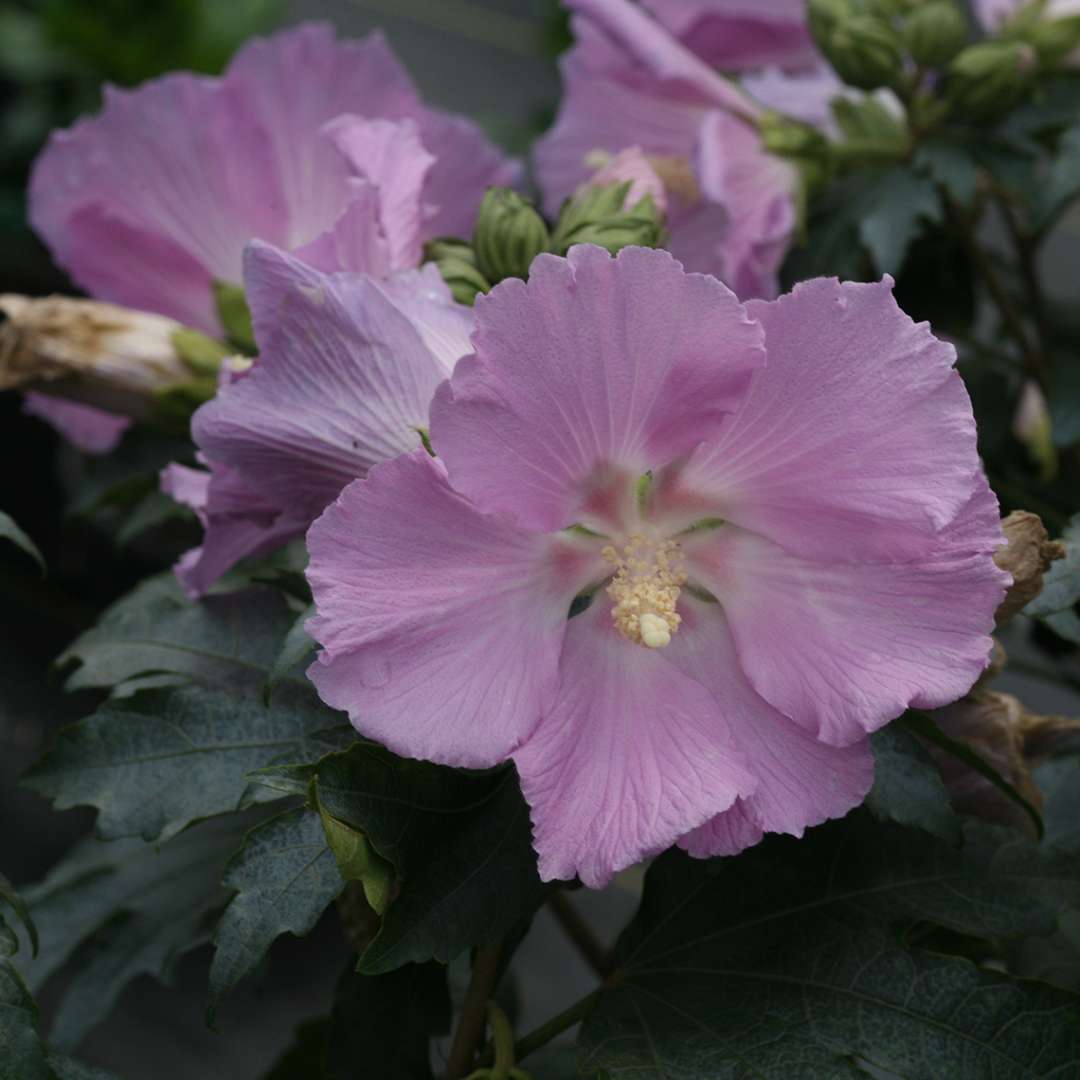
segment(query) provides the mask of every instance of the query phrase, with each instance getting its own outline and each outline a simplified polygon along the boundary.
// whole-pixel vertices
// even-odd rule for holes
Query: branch
[[[593,1008],[602,992],[598,988],[517,1042],[515,1049],[515,1058],[519,1063],[530,1054],[543,1047],[561,1033],[573,1027],[584,1019]]]
[[[446,1070],[446,1080],[462,1080],[470,1071],[484,1036],[487,1003],[493,992],[497,978],[501,944],[479,947],[474,954],[471,978],[453,1039]]]

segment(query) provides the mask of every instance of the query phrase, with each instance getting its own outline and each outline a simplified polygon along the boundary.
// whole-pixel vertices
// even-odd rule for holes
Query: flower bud
[[[0,389],[24,388],[42,390],[140,420],[156,420],[161,397],[183,388],[186,396],[199,398],[196,404],[212,395],[217,382],[213,371],[227,351],[216,342],[168,318],[100,302],[56,296],[40,299],[5,293],[0,296],[0,310],[8,319],[0,327]]]
[[[958,111],[973,118],[990,118],[1006,110],[1019,101],[1026,91],[1037,66],[1037,54],[1032,46],[1022,42],[998,40],[988,40],[969,46],[960,52],[949,67],[946,88],[947,98]]]
[[[807,18],[813,35],[820,48],[824,46],[824,42],[834,29],[847,21],[856,12],[852,0],[809,0],[807,7]]]
[[[482,275],[493,284],[510,277],[526,278],[533,259],[549,247],[549,234],[545,222],[530,202],[508,188],[489,188],[485,195],[480,208],[473,238],[476,265]]]
[[[1020,36],[1021,40],[1029,44],[1036,50],[1041,64],[1045,67],[1054,67],[1069,59],[1069,66],[1075,66],[1075,54],[1080,45],[1080,15],[1073,15],[1063,18],[1051,18],[1038,21]]]
[[[941,67],[949,63],[967,43],[969,36],[969,27],[965,17],[952,0],[934,0],[914,10],[903,25],[903,40],[912,58],[916,63],[928,67]]]
[[[838,25],[827,35],[822,43],[823,52],[841,79],[849,85],[866,90],[890,86],[897,82],[903,71],[903,53],[898,32],[889,22],[871,15],[855,15]]]
[[[478,294],[489,292],[492,286],[476,266],[476,257],[472,247],[464,241],[450,238],[441,238],[429,242],[425,247],[425,261],[435,263],[455,300],[463,305],[472,306]]]
[[[651,247],[658,247],[664,235],[663,217],[651,195],[645,195],[631,207],[624,207],[633,182],[625,181],[605,186],[590,186],[567,201],[562,210],[552,240],[552,251],[563,256],[572,245],[583,243],[596,244],[615,254],[623,248],[631,245]]]
[[[1068,554],[1062,543],[1050,540],[1046,529],[1038,516],[1026,511],[1014,511],[1001,522],[1006,542],[994,555],[995,564],[1012,575],[1013,581],[996,613],[996,622],[999,627],[1005,624],[1041,592],[1044,576],[1053,561],[1063,558]]]

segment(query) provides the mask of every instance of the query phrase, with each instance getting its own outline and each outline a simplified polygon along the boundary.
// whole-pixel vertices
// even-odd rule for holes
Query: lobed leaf
[[[55,746],[26,775],[25,784],[53,799],[59,810],[86,804],[100,809],[96,830],[103,839],[139,836],[148,841],[169,839],[194,821],[243,808],[253,798],[245,774],[276,761],[309,761],[338,746],[339,715],[324,707],[310,691],[282,694],[268,707],[258,699],[197,686],[143,691],[129,698],[106,701],[94,715],[61,731]],[[355,738],[351,728],[343,727],[349,742]]]
[[[875,760],[874,784],[864,804],[879,819],[922,829],[949,842],[958,843],[961,836],[960,820],[952,809],[950,798],[939,771],[930,755],[914,736],[895,722],[870,737]]]
[[[287,932],[299,936],[307,935],[344,885],[317,814],[303,808],[286,811],[253,828],[245,838],[243,847],[231,858],[225,869],[224,885],[236,891],[214,933],[215,951],[210,973],[208,1020],[211,1024],[220,1000],[241,980],[257,967],[276,938]]]
[[[816,830],[800,842],[776,837],[736,859],[696,862],[676,851],[658,858],[648,873],[641,910],[618,944],[622,970],[583,1026],[579,1064],[582,1076],[607,1071],[630,1080],[668,1076],[823,1078],[864,1076],[867,1065],[914,1080],[975,1076],[1006,1078],[1063,1076],[1080,1061],[1080,995],[980,969],[966,959],[909,948],[898,931],[926,921],[983,934],[1047,932],[1049,912],[1024,912],[1024,897],[985,874],[985,852],[953,849],[922,833],[873,824],[861,813]]]
[[[14,520],[9,514],[0,510],[0,539],[6,539],[30,556],[37,563],[43,574],[47,571],[45,561],[40,551],[28,535]]]
[[[41,948],[37,958],[21,965],[30,985],[37,988],[78,954],[79,961],[65,989],[50,1041],[58,1049],[68,1051],[109,1012],[125,985],[142,973],[166,981],[178,957],[209,940],[212,918],[230,898],[220,883],[222,868],[256,818],[249,814],[216,819],[188,830],[160,849],[136,839],[103,843],[89,838],[76,846],[40,884],[24,891],[40,934]]]
[[[259,778],[282,791],[313,790],[319,811],[367,837],[376,853],[393,865],[402,888],[384,914],[380,931],[361,957],[361,970],[374,974],[433,958],[447,962],[471,946],[495,942],[541,903],[545,889],[538,877],[527,808],[512,769],[475,773],[399,758],[375,744],[358,743],[345,751],[327,756],[313,766],[265,771]]]
[[[207,596],[196,604],[187,599],[172,573],[165,573],[148,579],[107,609],[97,625],[77,638],[58,660],[59,665],[79,664],[66,683],[68,689],[113,687],[137,676],[160,673],[179,674],[192,681],[228,689],[261,688],[276,661],[281,641],[296,618],[279,592],[265,587],[253,587],[236,592]]]

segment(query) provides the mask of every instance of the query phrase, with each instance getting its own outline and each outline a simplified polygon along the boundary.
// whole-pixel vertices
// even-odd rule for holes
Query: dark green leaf
[[[1076,515],[1071,521],[1061,538],[1067,549],[1066,557],[1053,563],[1045,578],[1042,592],[1024,608],[1024,614],[1041,619],[1065,639],[1080,644],[1080,619],[1074,610],[1080,601],[1080,515]]]
[[[146,532],[171,521],[194,520],[193,512],[176,502],[168,496],[159,491],[151,491],[137,504],[117,531],[116,538],[117,543],[122,546],[130,544]]]
[[[10,515],[0,510],[0,539],[5,539],[13,543],[37,562],[44,575],[46,568],[44,559],[40,551],[27,534],[21,529]]]
[[[315,608],[313,603],[299,616],[286,635],[268,678],[266,692],[268,698],[272,694],[274,687],[302,664],[314,653],[316,645],[305,629],[306,622],[315,614]]]
[[[361,957],[361,969],[374,974],[433,957],[447,963],[470,946],[495,942],[542,901],[544,890],[537,873],[527,809],[512,769],[474,773],[398,758],[377,745],[360,742],[345,752],[329,755],[315,765],[300,769],[264,771],[260,779],[284,791],[313,790],[321,811],[366,836],[379,856],[393,864],[402,883],[400,893],[386,910],[379,933]]]
[[[82,459],[83,471],[74,490],[74,497],[66,510],[72,516],[89,516],[108,507],[133,507],[149,494],[158,490],[160,469],[175,461],[190,462],[192,451],[190,440],[163,434],[151,428],[140,426],[128,431],[117,449],[106,456]]]
[[[1038,230],[1050,225],[1080,192],[1080,122],[1064,132],[1058,144],[1055,157],[1045,181],[1034,189],[1035,204],[1034,211],[1034,225]]]
[[[104,1070],[78,1062],[64,1055],[56,1054],[50,1054],[49,1061],[59,1080],[120,1080],[115,1075]]]
[[[1039,836],[1043,835],[1044,828],[1042,818],[1038,809],[992,766],[973,750],[967,743],[953,738],[942,731],[931,715],[917,710],[910,710],[897,722],[903,724],[911,731],[947,752],[981,775],[1006,796],[1018,805],[1030,816]]]
[[[367,1076],[388,1080],[432,1080],[429,1060],[431,1039],[450,1030],[450,1004],[445,966],[434,961],[421,964],[409,964],[395,971],[378,976],[354,972],[351,964],[338,983],[326,1047],[325,1080],[359,1080]]]
[[[328,846],[318,815],[303,808],[283,813],[254,828],[246,837],[243,848],[232,857],[225,871],[224,885],[237,891],[218,924],[214,937],[216,947],[211,969],[208,1017],[211,1023],[219,1002],[237,983],[255,969],[278,936],[287,932],[301,937],[309,932],[344,885],[333,854]]]
[[[246,686],[260,691],[278,655],[281,641],[295,619],[280,593],[268,588],[255,587],[239,592],[207,596],[197,603],[187,599],[171,572],[149,578],[107,610],[96,627],[81,635],[57,661],[62,665],[76,662],[80,665],[67,680],[67,688],[112,687],[136,676],[155,673],[180,674],[198,682],[234,689]]]
[[[27,904],[6,878],[0,873],[0,902],[5,903],[11,908],[27,932],[31,945],[32,951],[36,954],[39,947],[38,933]],[[1,914],[0,915],[0,927],[7,927]],[[11,949],[11,955],[17,950]]]
[[[275,762],[308,761],[341,744],[320,738],[329,729],[340,730],[340,715],[323,706],[312,693],[291,688],[268,706],[255,697],[243,697],[195,685],[165,690],[144,691],[132,697],[106,701],[94,715],[61,731],[56,744],[26,775],[26,785],[55,800],[58,810],[87,804],[98,808],[97,832],[104,839],[138,836],[147,841],[170,839],[193,821],[242,808],[248,788],[246,773]]]
[[[922,143],[917,150],[914,160],[916,166],[926,171],[933,180],[944,187],[955,201],[965,208],[973,200],[978,182],[978,168],[976,160],[964,145],[953,138],[932,140]]]
[[[1011,922],[1013,930],[1045,932],[1045,914],[1029,922],[1019,894],[1006,905],[996,885],[977,870],[985,862],[918,832],[873,824],[858,814],[813,831],[802,842],[776,837],[737,858],[698,863],[675,851],[663,856],[650,868],[641,909],[618,945],[622,972],[584,1024],[579,1065],[583,1076],[605,1069],[631,1080],[669,1076],[792,1078],[863,1076],[862,1062],[910,1080],[991,1076],[1002,1080],[1066,1074],[1080,1059],[1080,996],[980,969],[965,959],[906,947],[897,929],[929,920],[992,935]]]
[[[950,842],[959,842],[961,834],[959,819],[952,809],[949,796],[939,771],[929,754],[913,735],[896,723],[874,733],[871,739],[875,761],[874,785],[865,804],[876,817],[923,829]]]
[[[1080,115],[1080,81],[1074,75],[1062,74],[1044,81],[1037,88],[1030,101],[1010,112],[1001,127],[1002,134],[1012,138],[1027,138],[1073,126]]]
[[[125,985],[144,972],[166,981],[178,957],[209,940],[212,916],[227,903],[228,893],[220,884],[221,872],[229,856],[238,848],[246,829],[259,819],[249,814],[224,817],[194,827],[159,849],[136,839],[108,842],[84,840],[52,870],[42,883],[24,891],[41,936],[41,950],[36,960],[21,965],[32,987],[39,986],[74,957],[76,962],[55,1021],[51,1042],[60,1050],[70,1049],[109,1012]]]
[[[215,279],[212,286],[218,317],[228,340],[236,349],[247,355],[252,355],[257,351],[251,316],[242,286]]]
[[[929,178],[900,167],[895,167],[868,178],[859,198],[860,236],[873,258],[880,273],[896,274],[901,269],[909,246],[917,238],[924,222],[939,223],[943,212],[936,184]]]
[[[49,1064],[37,1030],[38,1010],[30,992],[14,967],[6,961],[0,961],[0,1080],[58,1080]]]

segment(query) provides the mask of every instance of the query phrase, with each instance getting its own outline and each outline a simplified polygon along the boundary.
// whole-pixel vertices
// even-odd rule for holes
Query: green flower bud
[[[886,21],[870,15],[856,15],[835,28],[822,44],[823,51],[841,79],[849,85],[866,90],[871,90],[893,85],[901,76],[903,69],[903,54],[898,31]]]
[[[968,47],[957,56],[949,68],[946,89],[947,99],[959,113],[974,118],[990,118],[1005,111],[1017,103],[1027,90],[1037,66],[1037,56],[1032,46],[1022,42],[995,40],[988,40]]]
[[[218,316],[228,342],[234,350],[248,356],[256,355],[257,350],[250,313],[242,286],[220,280],[213,280],[212,289]]]
[[[1031,45],[1036,51],[1042,66],[1050,68],[1055,67],[1080,48],[1080,16],[1069,17],[1038,22],[1023,35],[1023,40]]]
[[[812,34],[820,47],[824,48],[824,43],[835,28],[845,23],[856,12],[852,0],[809,0],[807,7],[807,16]]]
[[[563,256],[571,246],[583,243],[597,244],[613,254],[628,246],[659,247],[665,234],[662,218],[651,195],[646,195],[631,208],[623,207],[632,182],[623,182],[591,188],[564,203],[552,240],[552,251]]]
[[[473,245],[477,267],[482,275],[494,284],[508,277],[526,278],[533,259],[548,248],[550,240],[546,224],[531,203],[510,189],[490,188],[485,195],[480,208],[473,238]]]
[[[968,42],[969,28],[966,18],[951,0],[935,0],[915,10],[903,24],[903,39],[911,56],[918,64],[929,67],[942,67],[948,64]]]

